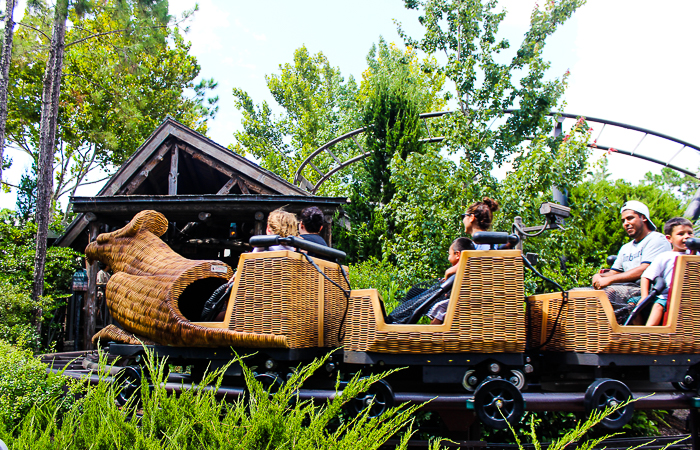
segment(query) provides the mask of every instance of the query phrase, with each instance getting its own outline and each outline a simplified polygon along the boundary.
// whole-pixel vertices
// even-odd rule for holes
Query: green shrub
[[[80,255],[70,248],[56,247],[48,247],[45,269],[45,284],[44,297],[40,305],[36,305],[31,302],[31,289],[34,267],[36,224],[28,221],[21,221],[16,212],[0,209],[0,338],[16,344],[22,342],[30,345],[36,350],[43,346],[48,349],[52,344],[47,338],[50,322],[57,309],[65,303],[65,299],[70,295],[72,276],[78,266],[76,261]],[[44,335],[42,344],[33,327],[34,310],[41,306]]]
[[[385,304],[386,311],[391,311],[397,304],[401,297],[401,293],[406,291],[411,286],[402,286],[398,274],[398,269],[393,265],[386,261],[380,261],[375,258],[371,258],[366,261],[349,265],[349,277],[351,285],[353,289],[364,289],[373,288],[377,290]]]
[[[64,388],[67,384],[66,379],[59,375],[47,372],[47,366],[33,356],[31,350],[12,347],[8,342],[0,341],[0,422],[7,428],[12,427],[28,414],[33,407],[49,403],[63,395]]]
[[[12,435],[0,436],[14,449],[143,449],[325,449],[376,449],[403,429],[401,444],[396,448],[406,448],[411,434],[412,416],[420,406],[391,408],[378,419],[365,414],[349,418],[343,411],[344,405],[383,376],[373,375],[366,378],[355,377],[332,399],[319,406],[308,400],[300,400],[297,393],[304,382],[327,362],[324,357],[298,370],[277,392],[271,395],[254,378],[254,374],[243,365],[248,392],[233,403],[226,403],[216,398],[216,391],[221,383],[225,367],[206,375],[202,383],[177,395],[167,392],[162,382],[165,362],[155,365],[151,354],[146,358],[150,373],[155,373],[150,387],[144,379],[139,396],[132,397],[123,408],[115,406],[116,387],[103,378],[97,385],[88,388],[85,397],[65,413],[58,401],[40,403],[24,417]]]

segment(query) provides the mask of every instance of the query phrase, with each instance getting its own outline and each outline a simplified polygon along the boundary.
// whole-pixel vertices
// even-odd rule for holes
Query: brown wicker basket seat
[[[182,310],[196,309],[202,305],[208,295],[201,292],[209,292],[227,281],[232,275],[232,269],[220,261],[189,260],[173,252],[159,237],[167,230],[168,222],[162,214],[154,211],[141,211],[123,228],[114,232],[99,235],[85,250],[90,261],[98,260],[108,264],[114,272],[106,287],[106,302],[111,314],[127,331],[164,345],[213,347],[228,346],[255,347],[288,347],[287,337],[271,334],[237,332],[222,326],[209,327],[189,321]]]
[[[461,258],[444,323],[440,325],[419,325],[385,324],[381,301],[375,289],[357,290],[352,292],[345,348],[350,351],[388,353],[519,353],[525,351],[525,318],[523,272],[521,252],[516,250],[496,251],[463,251]]]
[[[342,291],[326,279],[310,264],[302,254],[285,250],[242,254],[239,262],[236,278],[226,314],[226,324],[233,331],[244,333],[264,333],[284,336],[290,348],[336,347],[341,345],[338,339],[342,319],[347,307],[347,301]],[[313,262],[332,280],[345,289],[349,289],[339,265],[315,258]]]
[[[560,320],[552,339],[544,346],[542,350],[568,352],[599,353],[686,354],[700,353],[700,266],[700,256],[682,256],[677,258],[671,292],[667,306],[669,319],[666,325],[650,327],[644,326],[622,326],[617,323],[613,309],[603,291],[587,290],[579,290],[569,291],[569,300],[562,312]],[[530,339],[533,345],[544,343],[549,336],[562,304],[562,293],[534,295],[527,299],[531,309]]]

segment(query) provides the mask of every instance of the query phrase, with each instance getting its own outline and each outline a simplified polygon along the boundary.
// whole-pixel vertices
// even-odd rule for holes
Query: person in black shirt
[[[328,246],[323,237],[319,234],[323,228],[324,224],[324,214],[318,207],[313,206],[303,209],[300,215],[299,226],[300,237],[304,239],[323,246]],[[312,252],[308,252],[308,256],[324,259],[328,259],[320,255],[317,255]]]

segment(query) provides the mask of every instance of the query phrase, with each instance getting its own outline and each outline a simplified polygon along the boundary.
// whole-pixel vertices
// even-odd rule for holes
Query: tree
[[[546,40],[585,0],[548,1],[543,8],[535,8],[532,13],[530,27],[518,49],[507,64],[498,61],[506,58],[510,44],[507,40],[498,38],[497,33],[506,11],[496,11],[497,1],[433,0],[405,0],[406,8],[421,10],[419,21],[427,31],[422,39],[411,38],[399,27],[399,31],[408,46],[419,49],[430,55],[440,54],[448,60],[439,70],[454,84],[453,98],[458,102],[460,114],[446,116],[443,130],[448,151],[464,153],[466,158],[476,169],[481,182],[490,183],[492,167],[503,164],[513,153],[521,152],[520,145],[526,138],[550,133],[552,126],[546,115],[557,107],[559,99],[564,90],[567,74],[560,80],[544,81],[544,74],[551,64],[541,59]],[[505,118],[505,110],[514,107],[519,108],[494,130],[490,128],[494,121]],[[514,81],[520,76],[519,87]]]
[[[60,114],[57,135],[53,202],[83,184],[87,175],[98,167],[108,174],[125,161],[161,121],[169,115],[202,133],[206,133],[206,120],[215,114],[217,98],[205,98],[208,92],[217,85],[211,79],[196,84],[192,81],[200,71],[195,58],[188,54],[189,48],[176,28],[150,28],[141,42],[134,42],[134,37],[108,32],[122,26],[107,8],[81,18],[72,12],[70,19],[74,25],[68,33],[69,44],[63,73]],[[36,46],[36,37],[47,28],[45,11],[37,11],[26,15],[23,21],[25,26],[18,31],[16,52],[11,73],[14,82],[10,90],[10,116],[8,126],[8,140],[38,161],[39,112],[38,107],[42,83],[41,75],[46,56],[42,46]],[[190,87],[196,92],[192,99],[184,93]],[[96,36],[87,41],[82,41],[88,36]],[[66,219],[70,213],[69,208],[65,213]]]
[[[2,53],[0,56],[0,182],[2,182],[2,172],[4,163],[5,135],[5,130],[7,118],[7,91],[9,83],[9,70],[12,52],[12,47],[15,23],[13,19],[15,4],[15,0],[6,0],[5,17],[3,37]]]
[[[292,182],[297,167],[306,157],[323,144],[341,134],[357,127],[358,122],[357,86],[353,77],[345,81],[338,68],[333,67],[322,52],[311,56],[305,46],[294,51],[293,62],[280,65],[280,73],[266,76],[267,85],[274,99],[284,112],[276,117],[267,101],[257,106],[246,92],[238,88],[233,89],[237,107],[243,113],[243,131],[234,133],[236,144],[232,149],[244,154],[249,153],[260,159],[261,166]],[[324,171],[335,161],[328,154],[316,164]],[[346,147],[340,146],[332,151],[342,154]],[[313,183],[316,175],[309,174]]]
[[[38,335],[41,331],[41,319],[43,312],[40,306],[40,300],[44,292],[44,279],[47,239],[51,208],[51,196],[53,188],[53,158],[58,114],[59,98],[65,46],[65,30],[68,11],[68,0],[58,0],[54,14],[53,35],[51,41],[48,60],[45,71],[43,83],[39,146],[39,174],[37,186],[37,202],[36,211],[37,231],[36,250],[35,254],[32,298],[37,306],[34,319]]]
[[[54,8],[52,34],[42,82],[41,107],[38,136],[30,138],[34,147],[38,144],[38,174],[36,203],[37,237],[33,297],[36,302],[43,293],[43,274],[46,249],[46,235],[51,218],[52,204],[55,199],[53,190],[54,158],[57,147],[64,163],[57,174],[60,188],[66,186],[65,180],[71,177],[77,186],[83,179],[95,160],[104,164],[110,158],[105,156],[117,142],[107,133],[99,133],[95,127],[87,128],[79,120],[60,123],[60,104],[66,48],[74,47],[78,50],[80,44],[110,37],[116,39],[104,43],[105,47],[111,48],[112,62],[121,69],[121,75],[144,75],[138,70],[139,56],[162,53],[166,47],[170,31],[168,25],[167,2],[144,0],[102,2],[58,0]],[[128,99],[136,105],[140,102],[138,89],[147,83],[143,78],[137,84],[127,78],[126,89],[113,94],[115,98]],[[193,117],[199,117],[203,110],[214,111],[215,100],[210,104],[213,109],[201,108],[203,99],[199,95],[215,85],[207,80],[199,89],[198,98],[188,105]],[[71,118],[94,119],[101,114],[99,108],[81,110]],[[79,133],[93,133],[87,149],[79,150],[86,136]],[[66,43],[66,22],[70,16],[72,26],[69,35],[73,40]],[[84,97],[77,96],[74,104],[83,103]],[[40,28],[32,27],[41,35],[48,36]],[[184,62],[197,64],[193,60],[187,61],[186,50]],[[181,48],[187,47],[179,40]],[[123,122],[118,125],[131,126]],[[42,314],[38,309],[37,318]],[[99,102],[89,102],[94,106]],[[106,61],[97,59],[97,63]]]

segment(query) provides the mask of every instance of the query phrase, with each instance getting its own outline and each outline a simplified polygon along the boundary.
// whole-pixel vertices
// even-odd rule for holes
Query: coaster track
[[[564,122],[584,117],[596,136],[593,142],[588,142],[588,147],[607,152],[613,152],[647,161],[667,167],[700,180],[700,147],[685,141],[647,129],[610,120],[572,114],[551,112],[547,115],[558,118],[554,132],[555,136],[562,134]],[[342,135],[322,145],[307,157],[300,165],[295,174],[294,183],[313,194],[317,193],[322,184],[339,171],[370,156],[372,152],[363,149],[357,137],[366,131],[368,127],[362,127]],[[455,112],[449,111],[423,113],[419,115],[424,124],[428,137],[420,140],[421,143],[438,143],[444,140],[444,136],[432,136],[426,121]],[[331,150],[335,145],[349,139],[353,141],[360,153],[343,161]],[[328,154],[336,165],[324,171],[318,161],[322,154]],[[314,184],[303,173],[308,166],[320,176]],[[680,156],[683,159],[696,162],[695,168],[676,163]],[[649,141],[653,141],[650,155],[646,150]],[[512,114],[518,109],[507,109],[506,115]],[[637,144],[630,148],[628,146],[630,139]],[[662,158],[668,151],[670,158]]]

